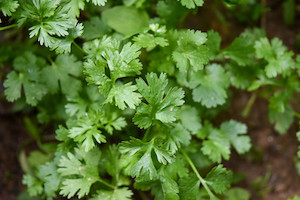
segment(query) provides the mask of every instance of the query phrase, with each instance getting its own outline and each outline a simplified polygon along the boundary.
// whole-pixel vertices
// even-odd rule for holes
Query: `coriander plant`
[[[218,124],[212,122],[220,112],[228,108],[232,87],[253,94],[243,114],[246,116],[257,96],[263,96],[269,101],[268,116],[276,131],[284,135],[299,114],[293,108],[295,97],[300,90],[300,57],[288,50],[278,38],[268,39],[262,29],[247,29],[236,38],[228,46],[221,48],[222,39],[218,32],[184,29],[182,25],[186,16],[197,11],[205,2],[201,0],[21,0],[5,0],[0,2],[1,13],[9,20],[8,26],[2,26],[0,30],[14,31],[15,37],[21,37],[17,41],[11,40],[0,47],[0,62],[11,68],[5,79],[4,83],[6,100],[16,103],[16,109],[29,110],[35,114],[40,126],[51,123],[56,127],[55,140],[47,140],[40,134],[36,138],[40,151],[33,151],[27,158],[23,181],[27,188],[28,194],[39,199],[51,199],[61,196],[71,199],[114,200],[145,199],[151,196],[158,200],[199,200],[231,199],[230,194],[237,189],[230,186],[234,181],[234,173],[223,166],[222,161],[229,160],[232,150],[244,155],[251,149],[251,141],[247,133],[247,126],[235,119],[229,119]],[[232,7],[243,2],[242,0],[225,0],[221,2]]]

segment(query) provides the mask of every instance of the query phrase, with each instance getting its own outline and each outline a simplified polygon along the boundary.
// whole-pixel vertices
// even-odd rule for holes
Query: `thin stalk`
[[[256,93],[253,93],[249,100],[248,101],[248,102],[242,113],[243,118],[244,117],[247,117],[248,116],[251,109],[255,101],[257,96]]]
[[[7,26],[1,27],[0,26],[0,31],[6,30],[12,28],[17,27],[17,24],[12,24]]]
[[[217,198],[216,197],[212,192],[206,183],[206,182],[201,176],[195,166],[193,162],[187,154],[183,149],[180,149],[181,152],[189,164],[192,169],[196,175],[200,182],[203,186],[209,195],[211,197]]]
[[[300,113],[299,113],[295,111],[294,110],[294,115],[298,118],[300,119]]]
[[[76,47],[84,54],[86,54],[86,52],[74,41],[71,43]]]
[[[142,140],[145,142],[146,142],[151,129],[151,126],[146,130],[146,134],[145,132],[144,136]]]
[[[113,185],[107,182],[100,178],[99,179],[98,181],[103,184],[112,189],[116,189],[116,186]]]

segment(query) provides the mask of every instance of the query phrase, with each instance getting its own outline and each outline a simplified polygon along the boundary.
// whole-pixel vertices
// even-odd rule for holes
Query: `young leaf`
[[[124,110],[127,106],[132,109],[136,109],[134,108],[141,102],[141,98],[142,96],[138,93],[136,92],[137,88],[137,87],[130,82],[126,84],[118,86],[114,85],[110,91],[108,96],[105,102],[107,102],[112,103],[114,99],[115,103],[115,105],[119,107],[122,110]]]
[[[205,178],[206,183],[217,193],[219,194],[223,194],[230,188],[232,180],[232,176],[233,176],[231,171],[227,171],[224,167],[223,169],[223,165],[218,165],[218,166],[213,168],[207,175]]]
[[[250,137],[245,135],[243,135],[247,133],[247,126],[239,122],[232,120],[230,120],[230,121],[222,123],[220,128],[221,130],[227,137],[230,141],[233,146],[239,154],[242,154],[250,150],[251,146]]]
[[[208,63],[209,58],[208,53],[208,48],[203,44],[206,42],[207,38],[207,34],[200,31],[186,30],[187,31],[174,32],[174,34],[178,37],[178,41],[177,42],[178,46],[172,54],[173,59],[176,63],[176,65],[179,69],[179,70],[183,72],[187,72],[190,68],[195,71],[197,71],[203,69],[204,65]]]
[[[0,3],[0,7],[2,12],[4,16],[11,16],[13,12],[15,12],[19,5],[18,1],[14,0],[4,0],[6,1],[1,1]],[[1,19],[0,21],[1,23]]]
[[[95,182],[99,180],[99,175],[98,168],[100,157],[100,151],[95,147],[93,150],[86,153],[75,148],[76,153],[75,155],[69,152],[66,156],[61,157],[58,172],[65,178],[62,183],[60,194],[69,198],[73,197],[77,193],[78,199],[88,194],[90,190],[90,188]]]
[[[56,58],[55,62],[53,62],[51,66],[45,67],[42,71],[42,76],[44,80],[50,91],[54,93],[58,91],[59,87],[61,87],[61,90],[64,95],[71,97],[75,97],[78,93],[81,88],[81,81],[77,78],[75,77],[80,77],[82,70],[82,63],[79,61],[77,61],[76,57],[72,55],[60,55]]]
[[[182,89],[176,87],[170,88],[166,94],[165,90],[167,86],[168,82],[166,78],[166,74],[161,74],[159,78],[155,73],[147,73],[146,78],[148,84],[140,78],[136,80],[138,89],[139,91],[149,104],[141,103],[137,110],[137,111],[133,119],[134,123],[138,125],[141,128],[149,128],[155,119],[160,121],[164,123],[168,123],[172,122],[176,120],[176,113],[178,110],[178,106],[183,105],[184,101],[183,102],[184,93]]]
[[[117,188],[113,190],[98,190],[96,195],[90,200],[129,200],[133,199],[131,198],[133,194],[132,191],[125,187],[121,188]]]
[[[160,147],[156,144],[154,138],[149,142],[144,142],[138,139],[132,137],[130,141],[122,142],[120,146],[120,151],[123,155],[124,164],[125,168],[125,172],[129,174],[133,177],[137,178],[138,181],[142,181],[157,180],[157,172],[153,162],[152,153],[154,153],[158,162],[164,164],[171,163],[173,159],[170,152]]]
[[[25,52],[24,55],[16,58],[13,63],[15,71],[10,72],[7,76],[7,78],[4,83],[5,91],[6,96],[8,101],[13,101],[19,99],[21,96],[21,91],[22,87],[23,87],[27,103],[31,105],[35,106],[42,97],[46,94],[47,90],[46,86],[42,83],[40,78],[41,74],[40,69],[46,65],[46,62],[42,59],[36,56],[30,52]]]
[[[202,6],[204,4],[204,0],[177,0],[180,1],[183,6],[185,6],[190,9],[195,8],[197,6]]]
[[[229,80],[227,75],[224,70],[221,66],[216,64],[212,64],[212,65],[207,66],[205,70],[198,75],[197,73],[193,78],[200,85],[193,90],[193,97],[194,101],[199,102],[204,106],[208,108],[215,107],[218,105],[220,105],[224,104],[227,97],[227,93],[226,90],[229,86]]]

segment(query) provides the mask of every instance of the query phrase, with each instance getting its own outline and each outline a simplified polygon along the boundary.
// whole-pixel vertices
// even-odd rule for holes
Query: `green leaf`
[[[171,151],[172,154],[175,154],[177,151],[181,146],[181,145],[185,145],[185,146],[189,145],[191,138],[191,136],[189,132],[180,124],[176,124],[174,128],[169,131],[169,134],[166,135],[166,143],[167,149]]]
[[[104,55],[104,57],[106,60],[108,67],[110,71],[110,76],[112,80],[116,80],[119,78],[127,77],[129,76],[133,76],[137,74],[139,75],[142,68],[142,64],[140,62],[138,58],[141,53],[139,45],[133,44],[129,42],[125,44],[120,52],[116,51],[113,49],[107,49]]]
[[[290,105],[286,105],[284,110],[283,112],[279,112],[273,109],[269,109],[269,114],[268,112],[270,122],[275,124],[275,130],[279,132],[281,134],[285,134],[290,126],[291,126],[294,120],[294,113],[293,109]]]
[[[207,34],[200,31],[186,30],[187,31],[174,32],[174,34],[178,37],[178,41],[177,42],[178,46],[172,54],[173,59],[176,63],[176,65],[179,69],[179,70],[183,72],[187,72],[190,68],[195,71],[197,71],[203,69],[204,65],[208,63],[209,58],[208,53],[208,48],[202,44],[206,43],[207,38]]]
[[[231,185],[232,180],[232,176],[233,176],[231,171],[227,171],[224,167],[223,169],[223,165],[218,165],[218,166],[213,168],[207,175],[205,178],[206,183],[217,193],[219,194],[223,194],[226,192],[227,192]]]
[[[156,143],[154,139],[149,142],[144,142],[138,139],[131,137],[131,140],[129,141],[122,142],[120,146],[120,151],[123,155],[123,160],[125,168],[125,172],[133,177],[137,178],[136,181],[142,181],[157,180],[157,171],[155,167],[153,162],[152,153],[154,153],[158,162],[163,164],[172,163],[173,159],[170,152],[160,147],[160,145]]]
[[[165,91],[167,86],[168,82],[166,78],[166,74],[161,74],[159,78],[155,73],[148,73],[146,76],[147,83],[140,78],[136,80],[138,89],[139,91],[149,104],[141,103],[137,110],[137,111],[133,119],[134,123],[138,125],[141,128],[149,128],[155,119],[160,121],[164,123],[169,123],[175,121],[178,109],[178,105],[179,106],[183,105],[184,101],[183,102],[184,93],[182,89],[175,87],[169,89],[168,92]]]
[[[141,32],[148,27],[148,23],[149,17],[147,13],[143,10],[139,10],[139,9],[133,7],[119,6],[115,6],[115,7],[105,10],[102,14],[103,19],[104,19],[108,26],[115,30],[116,31],[126,36],[130,36],[137,33]]]
[[[194,8],[198,6],[202,6],[204,4],[204,0],[177,0],[180,1],[183,6],[185,6],[190,9]]]
[[[74,139],[76,142],[80,143],[82,148],[87,152],[94,148],[96,146],[96,142],[99,144],[106,143],[106,138],[103,134],[101,130],[106,130],[109,134],[113,134],[113,130],[120,130],[127,125],[126,120],[122,117],[118,117],[117,113],[108,113],[105,115],[102,110],[100,113],[94,112],[90,112],[86,115],[82,116],[81,118],[77,120],[73,126],[69,131],[69,137]]]
[[[106,4],[107,0],[86,0],[87,2],[91,2],[90,1],[94,4],[100,6],[104,6]]]
[[[226,91],[229,86],[229,80],[227,74],[226,74],[224,69],[220,65],[216,64],[212,64],[212,65],[207,66],[205,70],[204,71],[197,74],[192,78],[196,80],[196,82],[200,85],[194,89],[193,90],[193,99],[195,102],[199,102],[204,106],[208,108],[215,107],[218,105],[220,105],[224,104],[227,97],[227,93]]]
[[[103,36],[106,34],[108,34],[111,30],[104,21],[105,20],[98,18],[100,17],[91,17],[89,21],[84,21],[83,24],[85,28],[83,33],[82,38],[89,40],[102,37]]]
[[[213,59],[216,55],[220,53],[221,39],[221,37],[218,32],[216,32],[212,30],[211,30],[207,32],[207,37],[206,46],[208,47],[209,51],[210,59]]]
[[[146,33],[142,33],[132,39],[136,42],[135,43],[147,49],[147,51],[149,51],[153,49],[157,46],[159,46],[164,47],[169,45],[168,40],[164,37],[165,35],[166,30],[165,26],[159,27],[159,24],[150,24],[149,29],[150,30]]]
[[[56,58],[55,62],[53,62],[51,66],[45,67],[42,71],[42,76],[45,81],[45,83],[51,92],[53,93],[57,92],[60,87],[63,94],[70,97],[75,97],[78,93],[81,88],[81,82],[79,79],[80,75],[81,77],[82,69],[82,63],[79,61],[77,61],[76,57],[72,55],[60,55]]]
[[[227,191],[226,196],[226,200],[250,200],[250,195],[249,191],[246,190],[241,188],[231,188],[231,189]]]
[[[229,140],[224,133],[218,130],[218,129],[213,128],[211,129],[207,129],[211,131],[210,133],[207,133],[208,137],[208,140],[203,141],[203,145],[201,149],[203,153],[204,154],[208,156],[212,161],[219,163],[222,161],[222,157],[226,160],[228,160],[230,156],[230,142]]]
[[[187,176],[189,177],[181,178],[179,181],[179,191],[180,199],[185,200],[198,200],[198,198],[200,191],[199,186],[200,188],[200,183],[199,179],[195,176]]]
[[[242,154],[250,150],[251,146],[250,137],[245,135],[243,135],[247,133],[247,129],[246,125],[243,124],[234,120],[230,120],[230,121],[222,123],[220,128],[221,130],[227,137],[230,141],[233,146],[239,154]]]
[[[36,56],[30,52],[25,52],[23,56],[18,57],[15,59],[13,64],[15,71],[10,72],[7,76],[7,78],[4,83],[5,91],[6,96],[8,101],[15,101],[21,97],[21,89],[23,88],[25,93],[26,101],[29,105],[35,106],[42,98],[46,93],[47,89],[43,83],[42,83],[40,78],[41,74],[40,69],[46,65],[46,62],[42,59]]]
[[[24,23],[28,23],[32,25],[29,29],[29,34],[30,38],[37,36],[40,43],[42,45],[53,48],[58,36],[59,37],[63,37],[68,35],[68,29],[73,28],[77,24],[77,20],[69,16],[68,13],[69,11],[67,7],[60,6],[60,0],[46,1],[42,1],[29,1],[22,5],[20,12],[21,12],[20,18],[18,20],[18,25],[23,25]]]
[[[282,41],[277,38],[271,39],[271,44],[267,38],[261,38],[260,40],[255,43],[255,47],[256,53],[257,58],[261,58],[265,59],[268,63],[265,67],[265,71],[268,78],[276,77],[279,74],[284,74],[284,75],[292,73],[292,69],[294,68],[295,64],[295,62],[292,57],[293,57],[294,53],[290,51],[287,51],[287,47],[283,46]]]
[[[138,88],[130,82],[126,84],[118,86],[114,85],[110,91],[108,96],[106,100],[106,102],[112,103],[114,99],[115,103],[115,105],[119,107],[122,110],[124,110],[127,106],[132,109],[134,109],[140,104],[142,96],[138,93],[136,91]]]
[[[182,106],[180,114],[180,117],[179,117],[181,121],[183,126],[193,134],[194,134],[202,127],[201,122],[201,118],[200,120],[199,114],[196,108],[189,106]]]
[[[75,154],[69,153],[65,156],[61,156],[58,172],[65,178],[62,183],[60,194],[69,198],[73,197],[77,193],[78,199],[88,194],[92,185],[99,179],[99,175],[98,168],[100,157],[100,151],[95,147],[93,150],[86,153],[75,148]]]
[[[18,1],[14,0],[5,0],[0,2],[0,7],[2,12],[4,16],[11,16],[13,12],[15,12],[19,5]],[[1,23],[1,19],[0,21]]]
[[[113,190],[98,190],[96,195],[90,200],[129,200],[133,199],[131,198],[133,194],[132,191],[125,187],[121,188],[117,188]]]
[[[27,174],[23,176],[23,182],[22,180],[23,184],[24,184],[29,188],[27,189],[31,197],[32,196],[36,196],[40,194],[42,194],[43,191],[42,182],[41,182],[36,178],[31,175]]]
[[[83,28],[84,28],[82,24],[80,23],[78,23],[68,30],[68,35],[63,38],[55,40],[55,42],[52,46],[51,50],[55,50],[58,54],[66,53],[70,53],[71,51],[71,46],[75,39],[81,36],[83,32]]]
[[[67,1],[64,6],[65,7],[69,10],[68,13],[69,16],[73,18],[78,17],[79,17],[80,13],[80,10],[83,10],[85,6],[85,1],[83,0],[67,0]]]
[[[61,178],[58,173],[57,170],[57,164],[55,159],[54,161],[48,162],[45,164],[39,167],[39,173],[42,178],[44,182],[44,191],[49,199],[50,198],[56,197],[56,193],[58,190],[61,182]]]
[[[157,13],[160,18],[164,20],[163,21],[167,26],[174,27],[179,23],[177,22],[182,22],[187,15],[188,15],[189,11],[186,7],[183,7],[180,3],[180,2],[172,0],[164,0],[166,1],[159,0],[156,6]]]

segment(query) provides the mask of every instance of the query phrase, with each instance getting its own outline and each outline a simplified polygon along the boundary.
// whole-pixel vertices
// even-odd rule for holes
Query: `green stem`
[[[115,189],[117,187],[115,186],[114,186],[111,184],[107,182],[100,178],[99,179],[98,181],[103,184],[112,189]]]
[[[247,117],[248,116],[251,109],[255,101],[257,96],[256,93],[253,93],[249,100],[248,101],[248,102],[242,113],[243,118],[244,117]]]
[[[146,134],[145,132],[144,136],[142,140],[145,142],[146,142],[151,129],[151,126],[146,130]]]
[[[294,110],[294,115],[298,118],[300,119],[300,113],[299,113],[295,111]]]
[[[193,162],[187,154],[183,149],[180,149],[181,152],[189,164],[192,169],[196,175],[200,182],[203,186],[209,195],[211,197],[217,198],[216,197],[212,192],[206,183],[206,182],[201,176],[195,166]]]
[[[6,30],[12,28],[17,27],[17,24],[12,24],[7,26],[1,27],[0,26],[0,31]]]
[[[86,52],[74,41],[71,43],[76,47],[84,54],[86,54]]]

